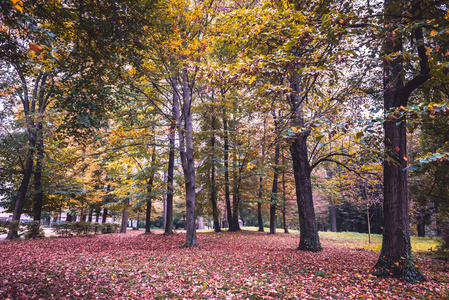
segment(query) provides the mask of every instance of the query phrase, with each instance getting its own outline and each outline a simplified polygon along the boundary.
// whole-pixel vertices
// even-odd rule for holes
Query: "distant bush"
[[[75,235],[88,235],[92,233],[96,234],[103,233],[101,234],[114,233],[117,231],[118,225],[110,223],[104,224],[85,222],[66,222],[62,223],[53,223],[52,225],[56,234],[63,237],[67,237]]]
[[[104,234],[111,233],[115,233],[117,231],[118,225],[113,223],[107,223],[102,225],[101,232]]]
[[[72,231],[72,227],[70,222],[64,222],[60,223],[53,223],[52,225],[56,234],[63,237],[68,237],[73,235]]]
[[[29,222],[25,222],[21,224],[25,227],[25,234],[24,232],[25,239],[34,239],[42,237],[44,237],[44,232],[41,228],[40,225],[40,221],[33,221]]]
[[[6,233],[11,229],[13,229],[17,231],[20,231],[19,221],[0,221],[0,233]]]
[[[44,233],[40,226],[40,222],[38,221],[24,222],[20,223],[16,220],[17,221],[0,221],[0,233],[6,233],[11,229],[15,230],[19,232],[23,232],[22,234],[24,235],[25,239],[33,239],[44,236]]]

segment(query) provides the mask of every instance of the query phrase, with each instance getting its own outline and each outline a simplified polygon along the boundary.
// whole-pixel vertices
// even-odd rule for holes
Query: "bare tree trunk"
[[[178,101],[174,101],[175,105],[175,111],[176,119],[178,124],[184,124],[183,128],[178,128],[179,144],[181,161],[185,180],[186,206],[186,241],[183,247],[190,247],[198,245],[196,234],[195,217],[195,204],[196,200],[195,195],[195,170],[193,142],[193,131],[191,113],[191,97],[189,87],[187,71],[183,69],[182,74],[182,96],[184,105],[183,108],[183,118],[181,118],[179,110]],[[174,95],[177,95],[177,83],[173,82]]]
[[[215,177],[215,139],[216,141],[215,134],[215,116],[212,116],[212,129],[211,146],[212,150],[211,161],[211,171],[210,198],[212,206],[214,229],[215,232],[219,232],[221,231],[219,219],[219,213],[218,209],[216,196]]]
[[[103,224],[107,223],[106,222],[106,221],[108,214],[108,210],[107,208],[103,208],[102,223]]]
[[[20,186],[17,194],[15,207],[12,220],[15,221],[20,221],[21,216],[27,190],[31,176],[32,172],[33,164],[34,149],[32,148],[28,149],[26,164],[24,171],[24,175]],[[11,240],[19,238],[18,232],[14,229],[10,229],[7,236],[6,240]]]
[[[88,222],[90,222],[91,224],[93,217],[93,208],[91,207],[88,212]]]
[[[413,261],[411,249],[409,222],[409,203],[407,187],[407,163],[406,159],[407,153],[406,118],[399,118],[387,119],[384,123],[384,145],[386,153],[386,159],[384,163],[384,203],[383,207],[384,217],[384,231],[380,256],[374,268],[374,274],[383,277],[398,277],[410,282],[420,282],[425,279]],[[413,78],[405,85],[403,81],[405,74],[402,55],[384,61],[383,79],[384,83],[384,107],[385,111],[403,106],[406,107],[411,93],[430,78],[430,69],[424,43],[422,27],[416,27],[414,31],[418,52],[420,68],[420,73]],[[384,18],[386,33],[383,48],[385,56],[403,52],[403,43],[401,33],[395,30],[400,23],[403,13],[402,0],[384,0]],[[411,13],[419,16],[419,6],[414,6]]]
[[[260,232],[264,232],[264,226],[262,216],[262,203],[260,202],[257,203],[258,222],[258,231]],[[260,184],[259,191],[259,199],[261,199],[262,195],[262,184]],[[263,181],[262,176],[260,176],[260,181]]]
[[[175,129],[176,131],[175,123],[174,119],[170,127],[169,140],[170,149],[169,150],[169,155],[167,175],[167,187],[166,206],[166,210],[165,227],[164,234],[167,235],[173,234],[173,195],[174,191],[173,187],[174,165],[175,154],[174,150],[175,144]]]
[[[231,226],[232,220],[233,219],[231,206],[230,195],[229,171],[229,146],[228,125],[227,118],[225,112],[223,115],[224,143],[224,155],[225,177],[225,198],[227,215],[227,219],[228,227],[230,231],[234,231],[235,230],[231,230]]]
[[[332,232],[337,232],[337,220],[336,209],[335,205],[331,205],[330,208],[331,227],[331,229]]]
[[[285,175],[285,161],[284,152],[282,148],[282,179],[283,197],[283,207],[282,211],[283,219],[283,223],[284,233],[288,234],[289,233],[288,226],[286,219],[286,191],[285,182],[286,184]]]
[[[279,168],[279,164],[280,148],[278,138],[278,123],[276,113],[276,111],[273,111],[274,122],[275,128],[275,136],[276,134],[275,143],[275,149],[274,170],[273,181],[271,197],[270,210],[270,234],[275,234],[276,232],[277,224],[276,211],[278,200],[278,186]]]
[[[43,200],[42,175],[42,167],[44,156],[44,147],[42,122],[38,122],[36,130],[36,164],[34,172],[34,186],[35,190],[34,199],[34,221],[40,221],[42,212]]]
[[[151,233],[151,212],[153,195],[152,194],[153,185],[155,173],[155,172],[156,150],[154,146],[153,146],[151,150],[151,165],[152,169],[150,172],[149,177],[147,181],[147,193],[146,214],[146,224],[145,233]]]
[[[122,219],[120,233],[126,233],[126,232],[128,221],[129,214],[127,210],[128,210],[129,202],[129,198],[126,198],[124,201],[124,208],[122,214]]]
[[[322,250],[319,238],[316,221],[314,207],[310,174],[311,170],[308,159],[307,144],[307,138],[310,132],[304,132],[295,137],[290,147],[290,150],[293,162],[293,167],[295,182],[300,228],[300,242],[297,250],[317,252]],[[296,72],[290,79],[290,85],[292,92],[289,98],[289,103],[291,108],[292,118],[292,125],[300,127],[304,127],[303,112],[303,99],[301,99],[301,76]]]

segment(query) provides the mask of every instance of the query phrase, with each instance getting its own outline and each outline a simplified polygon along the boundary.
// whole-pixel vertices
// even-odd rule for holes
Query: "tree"
[[[374,268],[378,276],[390,276],[399,277],[412,282],[419,282],[425,279],[413,262],[411,254],[409,220],[409,203],[407,185],[407,155],[406,118],[393,116],[386,119],[384,125],[384,143],[386,154],[386,159],[384,163],[384,231],[380,256]],[[404,46],[402,34],[394,29],[403,26],[403,15],[407,13],[411,14],[413,19],[422,20],[425,8],[421,6],[421,2],[411,2],[408,7],[403,7],[401,1],[391,0],[386,0],[384,4],[384,21],[385,35],[383,45],[383,55],[384,65],[383,69],[384,89],[383,101],[385,111],[407,106],[410,95],[430,78],[430,69],[423,31],[423,25],[420,21],[413,30],[416,43],[416,48],[419,58],[419,72],[414,74],[408,82],[404,82],[405,69],[403,56]]]

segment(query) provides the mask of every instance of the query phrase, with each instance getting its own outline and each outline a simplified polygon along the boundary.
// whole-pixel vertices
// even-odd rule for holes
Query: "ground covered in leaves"
[[[417,299],[449,299],[449,263],[433,259],[427,254],[415,254],[415,261],[429,281],[419,284],[409,284],[393,279],[379,279],[369,274],[378,256],[376,252],[363,249],[349,248],[327,238],[322,238],[324,251],[317,253],[306,253],[295,250],[299,240],[298,235],[272,234],[245,231],[237,233],[198,233],[199,247],[183,250],[184,234],[179,233],[171,236],[156,234],[145,235],[135,230],[125,234],[114,234],[88,237],[54,238],[32,241],[0,242],[0,299],[219,299]]]

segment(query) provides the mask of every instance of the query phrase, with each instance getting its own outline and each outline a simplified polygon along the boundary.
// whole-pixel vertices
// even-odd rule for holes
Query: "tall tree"
[[[424,277],[413,262],[410,241],[409,216],[409,203],[407,185],[407,147],[406,120],[405,116],[399,117],[392,116],[386,119],[384,125],[384,143],[386,154],[384,165],[384,231],[380,256],[374,268],[376,275],[389,277],[391,276],[403,278],[408,281],[417,282],[423,281]],[[405,76],[404,59],[401,53],[404,51],[404,38],[401,31],[395,30],[403,25],[403,15],[407,13],[407,8],[404,8],[402,1],[394,0],[385,0],[384,5],[384,29],[385,35],[383,45],[383,55],[384,59],[383,76],[384,93],[383,98],[385,112],[407,106],[410,95],[430,78],[430,67],[424,39],[422,23],[417,23],[413,31],[413,37],[416,41],[416,48],[419,59],[419,73],[414,75],[409,81],[405,82]],[[423,8],[420,1],[412,1],[408,11],[414,18],[419,20],[423,18]]]

